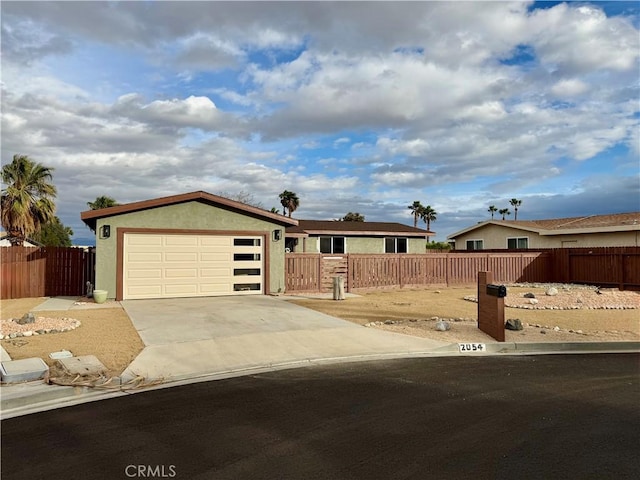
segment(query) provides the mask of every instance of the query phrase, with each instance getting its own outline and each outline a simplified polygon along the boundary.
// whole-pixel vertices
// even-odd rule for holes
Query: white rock
[[[530,298],[529,301],[530,304],[534,305],[539,303],[539,300],[534,298]]]
[[[560,331],[560,327],[556,326],[552,329],[557,332]]]
[[[558,294],[558,292],[557,288],[553,287],[551,287],[547,289],[545,293],[548,296],[554,296]]]

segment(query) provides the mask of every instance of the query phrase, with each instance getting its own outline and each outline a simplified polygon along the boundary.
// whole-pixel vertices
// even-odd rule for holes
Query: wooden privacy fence
[[[46,296],[71,296],[82,295],[86,293],[86,282],[95,283],[95,253],[93,249],[86,250],[82,248],[66,247],[1,247],[0,252],[0,266],[1,276],[0,299],[24,298]]]
[[[478,271],[491,271],[496,282],[505,283],[540,282],[577,283],[635,289],[640,288],[640,247],[609,247],[603,248],[569,249],[547,249],[543,251],[487,251],[391,255],[393,254],[355,254],[335,255],[286,253],[286,289],[290,292],[330,291],[332,287],[332,276],[344,276],[346,290],[427,285],[470,285],[476,283]]]
[[[496,281],[505,282],[545,282],[550,269],[549,254],[539,252],[523,253],[484,254],[472,253],[465,254],[441,253],[420,254],[416,255],[404,254],[400,255],[386,254],[373,255],[367,254],[326,255],[320,254],[286,254],[286,291],[329,291],[332,286],[332,278],[339,275],[345,277],[345,290],[350,291],[357,289],[412,286],[425,285],[457,285],[472,284],[477,281],[477,271],[492,270]]]

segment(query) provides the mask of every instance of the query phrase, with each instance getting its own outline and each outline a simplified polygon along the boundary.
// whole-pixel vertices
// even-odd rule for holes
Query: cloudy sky
[[[407,206],[417,199],[437,210],[436,241],[489,216],[487,206],[508,207],[509,198],[522,199],[518,220],[640,211],[640,150],[639,105],[640,9],[637,2],[331,2],[14,2],[2,0],[2,163],[18,152],[55,169],[58,216],[74,230],[76,243],[92,243],[92,234],[78,218],[88,202],[106,194],[123,203],[200,190],[216,194],[248,194],[265,208],[280,207],[277,195],[285,189],[297,192],[301,204],[294,217],[308,219],[333,219],[355,210],[371,221],[413,222]]]

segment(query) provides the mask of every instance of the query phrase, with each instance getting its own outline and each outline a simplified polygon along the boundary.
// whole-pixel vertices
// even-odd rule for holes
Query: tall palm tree
[[[299,199],[296,193],[290,191],[284,190],[279,196],[281,203],[283,207],[283,214],[286,214],[288,211],[288,216],[291,217],[293,212],[298,208],[299,204]]]
[[[107,196],[98,196],[94,202],[87,202],[87,206],[92,210],[96,210],[115,206],[119,205],[116,200],[111,197]]]
[[[510,210],[508,208],[504,208],[499,210],[498,213],[502,215],[502,220],[505,220],[505,216],[511,214]]]
[[[29,236],[39,231],[42,226],[54,218],[55,210],[54,198],[57,192],[55,186],[49,182],[52,178],[53,169],[32,161],[28,156],[17,154],[13,156],[13,161],[2,168],[2,182],[7,186],[2,191],[0,209],[1,207],[1,224],[7,232],[9,241],[15,246],[22,246],[25,239]]]
[[[422,208],[420,214],[421,219],[426,223],[426,227],[427,231],[430,231],[430,223],[437,220],[437,213],[430,205],[426,205],[428,206]]]
[[[514,220],[517,220],[518,207],[522,204],[522,201],[518,199],[514,198],[512,198],[509,203],[514,207],[515,214],[514,215]]]
[[[414,228],[417,228],[418,219],[420,218],[421,214],[421,210],[424,208],[420,201],[414,201],[413,204],[407,207],[411,210],[411,212],[414,217]]]
[[[498,209],[494,206],[496,205],[492,205],[488,207],[488,212],[491,213],[491,218],[493,221],[494,217],[494,213],[498,211]]]

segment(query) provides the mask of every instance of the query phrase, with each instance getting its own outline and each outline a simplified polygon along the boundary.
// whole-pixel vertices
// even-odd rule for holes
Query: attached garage
[[[192,193],[84,212],[80,216],[96,233],[96,289],[108,290],[110,297],[119,300],[236,295],[251,295],[284,292],[284,228],[298,223],[293,219],[204,192]]]

